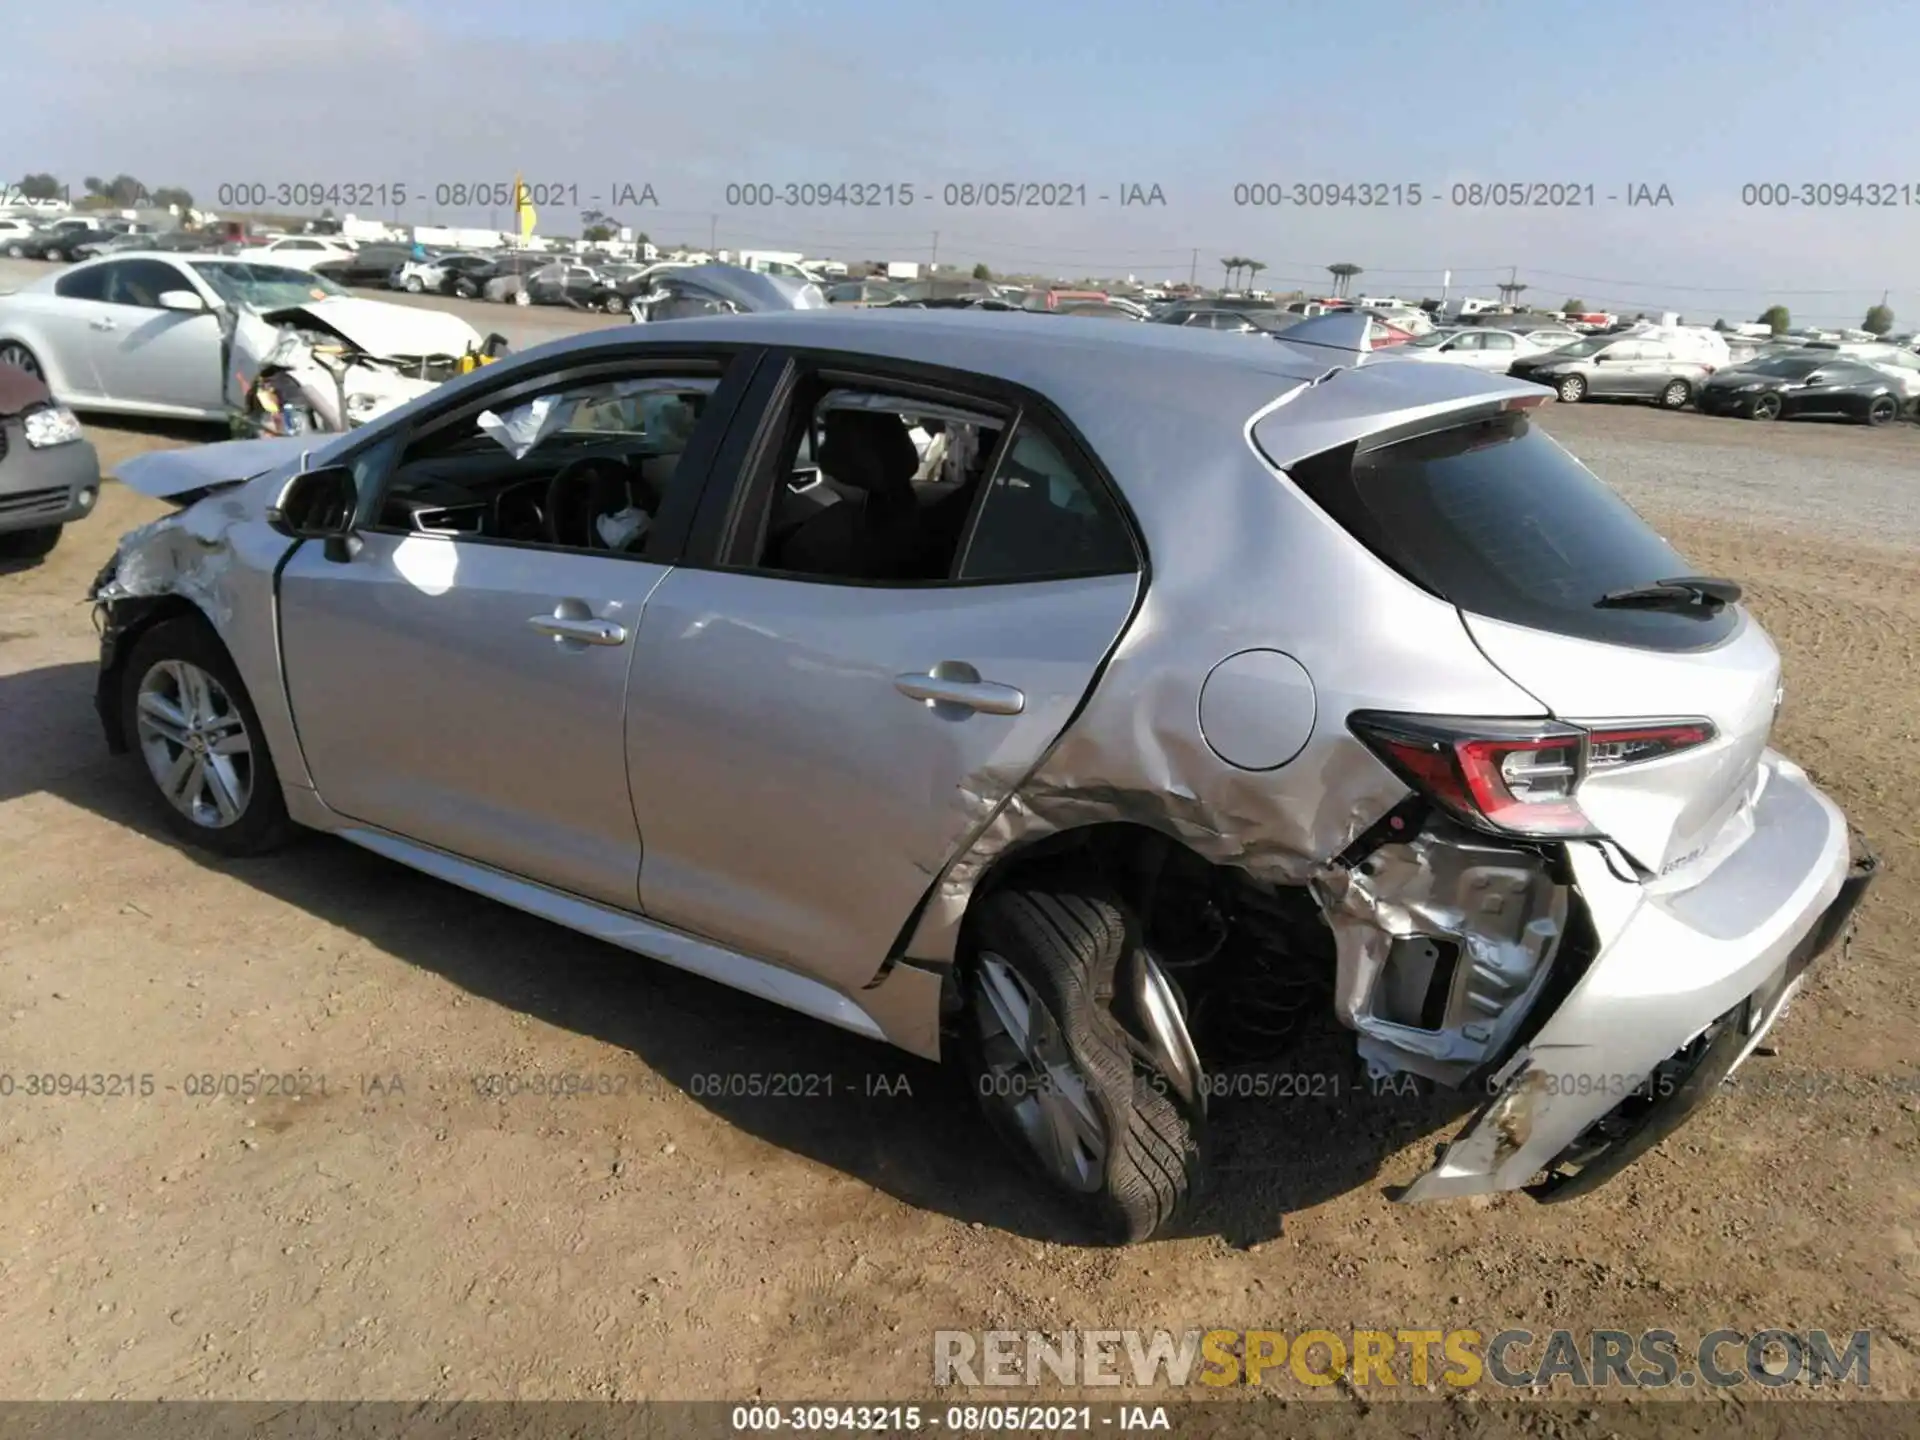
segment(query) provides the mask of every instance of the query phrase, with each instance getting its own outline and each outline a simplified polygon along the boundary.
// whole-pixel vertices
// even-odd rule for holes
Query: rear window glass
[[[1463,610],[1489,618],[1585,639],[1658,650],[1690,650],[1720,642],[1739,622],[1732,606],[1712,616],[1634,609],[1595,608],[1604,594],[1696,573],[1625,501],[1522,413],[1510,413],[1367,450],[1348,446],[1295,467],[1293,479],[1356,538],[1412,581]]]

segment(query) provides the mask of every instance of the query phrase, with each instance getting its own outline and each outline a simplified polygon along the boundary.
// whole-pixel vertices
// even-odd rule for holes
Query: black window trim
[[[678,565],[804,583],[886,591],[910,591],[1038,584],[1133,574],[1144,584],[1150,576],[1151,558],[1140,523],[1110,471],[1071,420],[1039,392],[1002,378],[912,359],[810,347],[771,347],[748,397],[733,414],[730,433],[706,479],[708,491]],[[1009,416],[970,509],[947,577],[934,580],[868,580],[772,570],[737,559],[742,551],[757,559],[759,535],[749,548],[743,528],[746,516],[770,514],[777,457],[784,449],[784,424],[793,395],[803,379],[820,379],[980,410],[1001,410]],[[1094,483],[1102,500],[1118,513],[1135,557],[1132,569],[1071,572],[1031,577],[957,578],[970,549],[985,496],[1021,425],[1031,418],[1067,462]]]

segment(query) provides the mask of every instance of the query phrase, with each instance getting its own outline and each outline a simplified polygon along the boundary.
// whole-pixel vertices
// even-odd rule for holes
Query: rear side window
[[[55,293],[64,298],[99,300],[103,298],[106,281],[115,266],[107,265],[75,269],[61,276],[55,283]]]
[[[1295,466],[1291,478],[1353,536],[1414,583],[1469,613],[1573,637],[1655,650],[1680,651],[1710,646],[1730,635],[1738,622],[1732,606],[1710,616],[1632,609],[1595,608],[1605,594],[1696,573],[1622,498],[1520,412],[1509,413],[1369,449],[1350,445]]]
[[[970,581],[1011,581],[1129,573],[1139,564],[1127,522],[1093,477],[1071,462],[1044,433],[1024,422],[989,486],[959,572],[959,579]]]

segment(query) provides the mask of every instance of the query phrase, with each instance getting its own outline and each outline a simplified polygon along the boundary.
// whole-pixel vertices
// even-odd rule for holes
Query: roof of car
[[[1199,433],[1237,450],[1241,434],[1258,413],[1263,435],[1285,434],[1285,442],[1262,441],[1275,463],[1286,464],[1393,425],[1480,401],[1541,394],[1539,386],[1472,367],[1423,365],[1396,360],[1388,350],[1365,357],[1318,345],[1152,324],[1118,325],[1096,318],[1011,312],[842,308],[693,318],[583,333],[520,352],[518,359],[652,344],[725,342],[800,347],[904,360],[995,377],[1038,391],[1063,408],[1098,449],[1177,447]],[[1172,473],[1193,469],[1169,459]]]

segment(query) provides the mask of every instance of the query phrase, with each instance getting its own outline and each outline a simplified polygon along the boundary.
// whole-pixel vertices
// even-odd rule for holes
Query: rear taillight
[[[1588,729],[1555,721],[1518,721],[1357,712],[1348,718],[1351,731],[1407,784],[1466,825],[1496,833],[1537,838],[1583,838],[1600,834],[1578,804],[1577,792],[1588,776],[1657,760],[1710,741],[1716,732],[1705,720],[1665,721]]]

